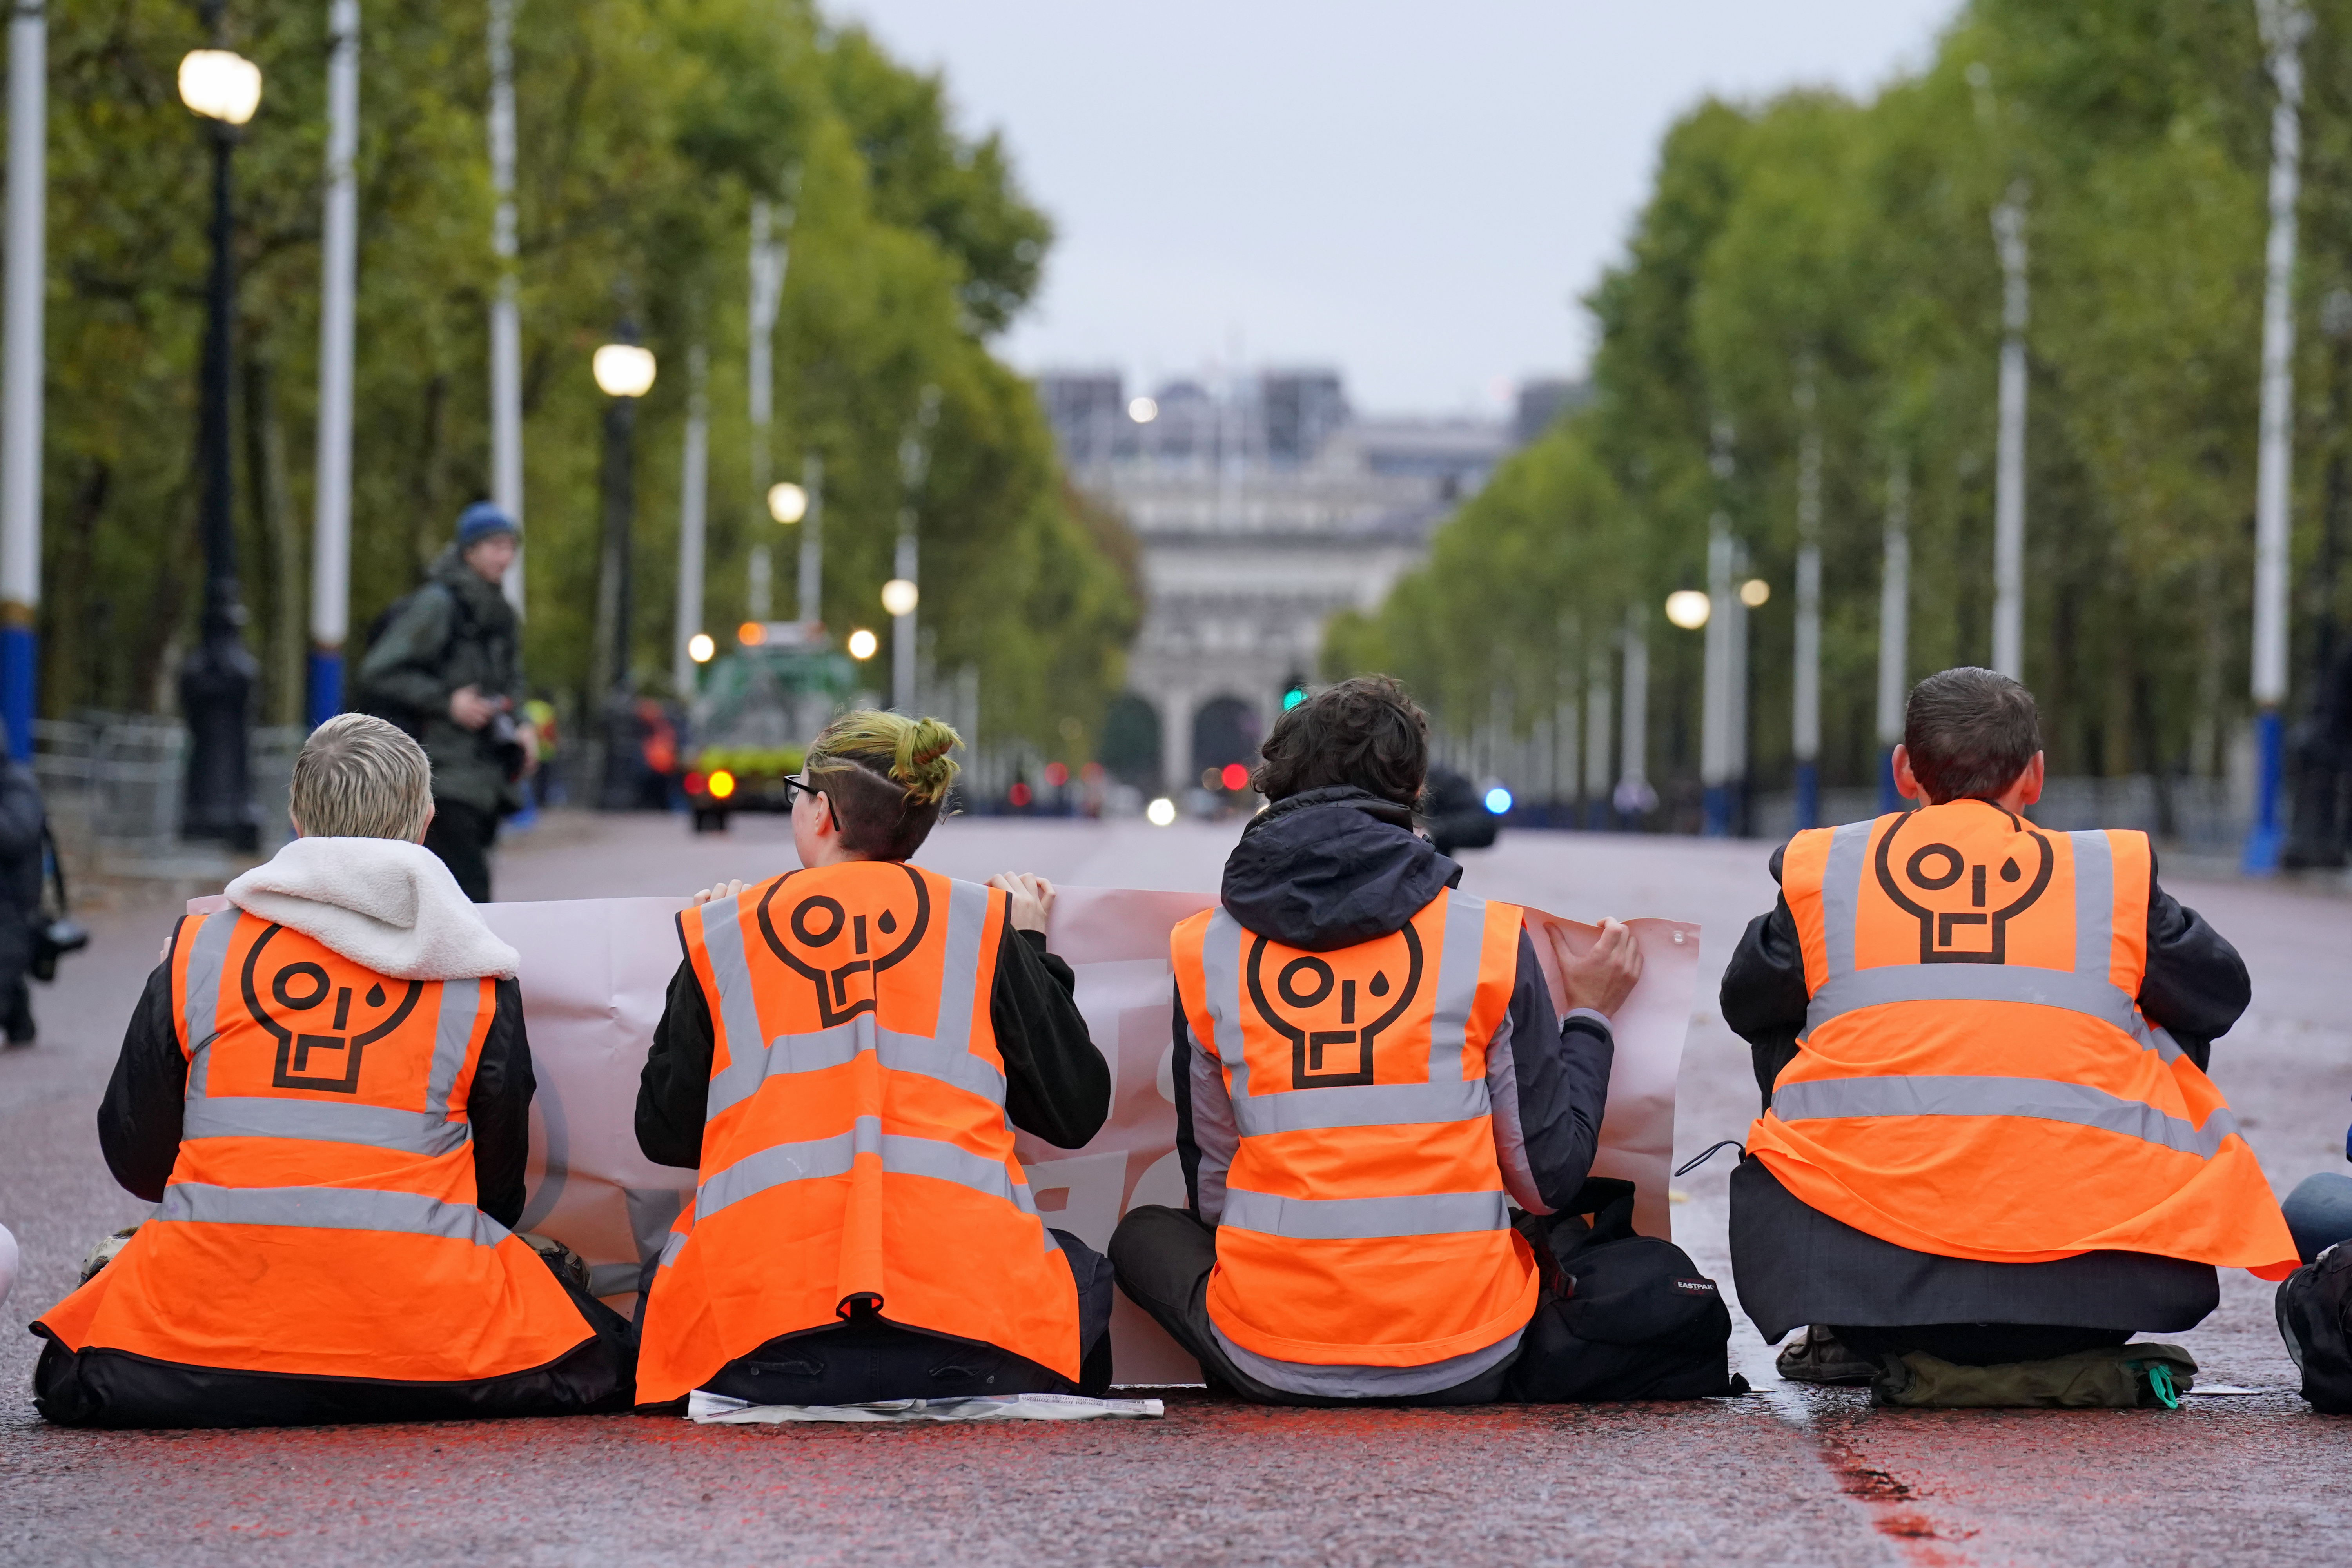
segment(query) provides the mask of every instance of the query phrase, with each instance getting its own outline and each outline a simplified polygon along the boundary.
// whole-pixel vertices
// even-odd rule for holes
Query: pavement
[[[25,1254],[0,1340],[0,1563],[575,1563],[1392,1564],[1653,1563],[1870,1564],[2340,1563],[2352,1534],[2352,1423],[2309,1414],[2271,1320],[2271,1287],[2236,1273],[2209,1322],[2180,1337],[2209,1380],[2259,1392],[2189,1397],[2178,1413],[1872,1411],[1860,1392],[1782,1384],[1766,1347],[1735,1310],[1734,1358],[1756,1394],[1690,1404],[1410,1411],[1267,1411],[1192,1392],[1171,1394],[1164,1421],[937,1428],[710,1427],[639,1416],[385,1427],[141,1434],[64,1432],[41,1424],[28,1399],[36,1341],[16,1331],[65,1293],[90,1241],[146,1212],[106,1175],[91,1121],[127,1017],[175,910],[132,900],[94,917],[95,942],[37,995],[40,1045],[0,1055],[0,1214]],[[2352,902],[2278,886],[2166,879],[2245,952],[2256,980],[2254,1009],[2215,1049],[2214,1070],[2278,1191],[2342,1160],[2352,1040],[2342,1005]],[[1761,844],[1524,832],[1465,856],[1466,889],[1577,916],[1666,915],[1703,924],[1703,976],[1680,1081],[1676,1145],[1684,1155],[1743,1132],[1758,1104],[1746,1049],[1714,1013],[1714,980],[1742,924],[1772,900]],[[729,835],[692,837],[679,819],[557,816],[500,852],[499,893],[508,900],[679,892],[793,863],[782,822],[741,817]],[[994,820],[948,823],[921,858],[955,876],[1034,869],[1067,884],[1210,889],[1238,826]],[[1676,1237],[1729,1293],[1722,1159],[1680,1182]]]

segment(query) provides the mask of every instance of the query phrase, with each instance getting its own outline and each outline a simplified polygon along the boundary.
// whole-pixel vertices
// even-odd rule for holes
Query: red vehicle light
[[[1024,808],[1031,804],[1032,792],[1025,782],[1015,782],[1010,788],[1008,795],[1009,804],[1017,808]]]
[[[1068,770],[1065,764],[1059,762],[1048,763],[1044,772],[1044,779],[1048,785],[1058,787],[1066,784],[1069,776]]]
[[[1221,781],[1224,788],[1230,791],[1239,792],[1248,786],[1249,781],[1248,768],[1238,763],[1225,764],[1222,771]]]
[[[698,772],[690,772],[686,774],[684,781],[684,789],[689,795],[699,795],[704,793],[707,782],[706,776]]]

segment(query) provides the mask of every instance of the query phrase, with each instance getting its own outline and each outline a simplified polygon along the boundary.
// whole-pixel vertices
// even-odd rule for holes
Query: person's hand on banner
[[[1570,928],[1556,922],[1546,927],[1559,966],[1568,1009],[1589,1008],[1606,1016],[1613,1016],[1623,1005],[1639,981],[1643,965],[1642,952],[1631,929],[1614,919],[1603,919],[1591,945],[1580,953],[1571,946]]]
[[[1021,873],[1000,873],[989,879],[988,886],[1006,892],[1009,898],[1011,924],[1017,930],[1045,933],[1056,894],[1054,885],[1043,877]]]
[[[716,900],[735,898],[746,891],[749,885],[740,879],[733,879],[722,885],[700,890],[691,896],[688,907],[697,907]]]

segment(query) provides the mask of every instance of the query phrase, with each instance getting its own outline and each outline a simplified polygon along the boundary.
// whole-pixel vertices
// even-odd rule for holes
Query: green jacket
[[[354,706],[376,711],[394,709],[406,716],[432,762],[434,796],[502,814],[521,808],[519,787],[508,781],[490,738],[490,727],[469,732],[448,717],[450,694],[471,684],[484,696],[510,698],[519,712],[523,695],[517,617],[499,588],[464,564],[453,544],[431,565],[425,588],[413,595],[368,649],[354,682]]]

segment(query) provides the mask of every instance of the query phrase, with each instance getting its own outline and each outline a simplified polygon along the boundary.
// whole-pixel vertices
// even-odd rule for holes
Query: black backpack
[[[424,595],[438,592],[449,599],[452,610],[449,644],[467,634],[474,625],[471,613],[462,595],[453,594],[441,583],[429,581],[388,605],[370,623],[361,642],[361,666],[389,627]],[[420,742],[423,738],[424,717],[405,704],[374,691],[362,681],[355,680],[347,710],[383,719]]]
[[[2352,1415],[2352,1242],[2335,1246],[2314,1263],[2301,1267],[2281,1284],[2275,1299],[2276,1318],[2289,1353],[2302,1373],[2302,1395],[2318,1413]]]
[[[1745,1393],[1748,1385],[1728,1367],[1729,1313],[1714,1281],[1701,1275],[1687,1254],[1669,1241],[1638,1235],[1633,1228],[1635,1185],[1623,1180],[1589,1177],[1567,1210],[1552,1216],[1522,1215],[1518,1226],[1535,1249],[1547,1288],[1506,1385],[1505,1399],[1530,1403],[1702,1398]]]

